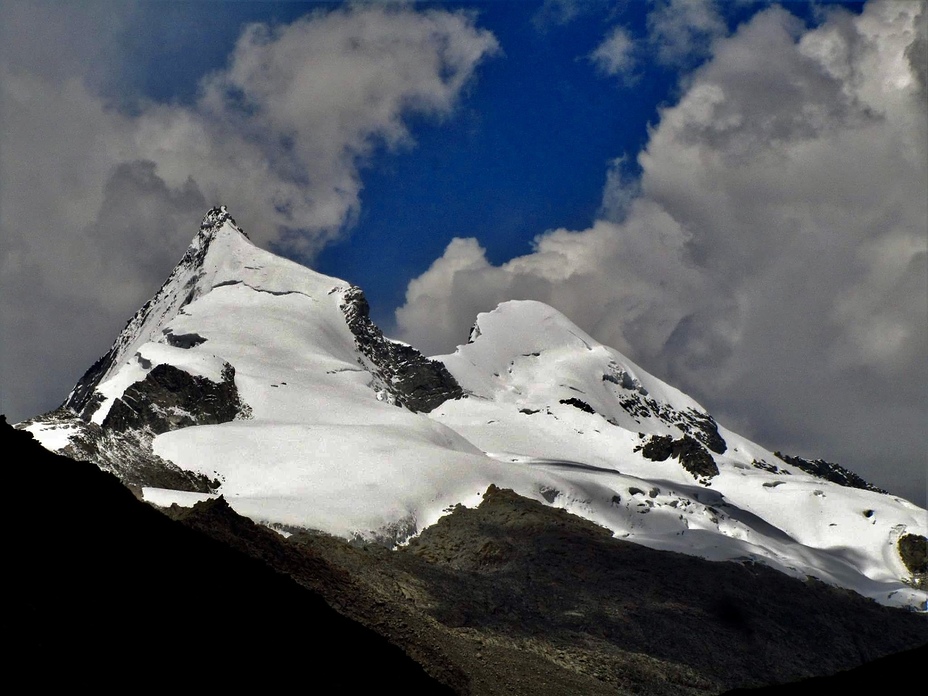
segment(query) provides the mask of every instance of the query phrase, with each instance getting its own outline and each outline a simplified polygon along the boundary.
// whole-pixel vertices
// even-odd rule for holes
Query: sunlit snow
[[[107,400],[93,419],[101,423],[112,401],[156,364],[168,363],[192,374],[218,380],[224,363],[234,365],[236,388],[251,412],[246,418],[223,424],[188,427],[155,436],[153,452],[182,468],[221,481],[220,492],[236,511],[271,526],[314,528],[345,537],[374,538],[397,544],[434,522],[456,504],[475,505],[491,483],[600,523],[622,539],[712,559],[762,562],[798,577],[812,576],[854,590],[887,604],[923,608],[928,594],[902,582],[908,576],[894,545],[902,533],[928,534],[926,511],[892,496],[840,486],[803,473],[761,447],[719,426],[726,451],[712,454],[720,473],[709,480],[697,480],[675,458],[653,462],[637,451],[647,435],[683,436],[672,417],[709,418],[698,403],[652,376],[618,352],[595,341],[557,311],[539,302],[511,302],[480,316],[471,342],[441,359],[467,392],[466,398],[448,401],[426,416],[378,399],[340,308],[349,285],[277,257],[252,245],[228,220],[214,232],[201,264],[174,272],[147,315],[128,328],[117,361],[96,390]],[[144,488],[144,498],[158,505],[189,504],[206,496]],[[67,433],[38,424],[29,427],[50,450],[67,445]],[[195,334],[204,340],[184,349],[168,345],[166,336]],[[776,463],[778,474],[754,465]]]

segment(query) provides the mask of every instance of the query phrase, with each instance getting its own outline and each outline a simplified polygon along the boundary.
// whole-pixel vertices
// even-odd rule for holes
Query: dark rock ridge
[[[118,480],[89,463],[70,460],[46,451],[28,433],[13,430],[0,415],[0,441],[7,454],[7,485],[16,491],[10,517],[19,524],[6,528],[6,579],[15,598],[5,613],[5,629],[15,638],[7,648],[7,677],[13,683],[27,683],[37,690],[65,691],[84,681],[103,693],[125,691],[129,685],[143,683],[150,689],[205,688],[209,690],[281,692],[295,684],[337,684],[339,692],[363,694],[390,691],[417,694],[454,693],[425,673],[422,667],[380,635],[332,609],[321,596],[262,563],[174,521],[136,499]]]
[[[94,462],[103,470],[114,474],[132,488],[148,486],[209,493],[221,485],[220,481],[184,470],[153,453],[152,442],[157,434],[195,425],[217,424],[250,417],[251,409],[241,398],[236,386],[234,367],[225,361],[219,382],[200,376],[192,375],[172,365],[160,364],[153,367],[144,378],[127,387],[121,396],[115,399],[101,425],[91,421],[90,417],[104,401],[98,391],[86,404],[80,416],[64,406],[38,418],[44,423],[70,429],[69,444],[60,451],[64,455]],[[25,421],[20,427],[28,425],[32,421]]]
[[[570,405],[586,413],[595,414],[596,412],[587,402],[575,397],[570,397],[570,398],[558,400],[560,404]]]
[[[712,415],[690,408],[680,412],[665,404],[661,404],[652,398],[635,391],[618,394],[620,406],[637,421],[653,417],[681,430],[685,434],[691,436],[698,440],[710,450],[718,454],[723,454],[727,449],[727,444],[718,431],[718,426]]]
[[[181,306],[193,300],[198,276],[195,270],[202,266],[216,232],[227,220],[235,226],[235,221],[223,205],[209,209],[203,220],[198,233],[184,255],[154,297],[143,305],[129,320],[107,353],[97,360],[79,380],[65,401],[63,406],[83,415],[85,420],[89,420],[94,410],[92,401],[95,389],[115,364],[129,344],[136,339],[140,330],[156,312],[165,310],[163,301],[172,289],[175,281],[182,274],[192,274],[185,287],[188,293]],[[248,236],[238,228],[243,235]]]
[[[911,583],[917,587],[925,587],[928,582],[928,540],[925,536],[907,533],[902,535],[897,542],[897,547],[900,557],[907,569],[912,575]]]
[[[762,459],[760,460],[754,459],[751,464],[755,468],[779,475],[791,475],[790,471],[786,469],[782,469],[775,464],[771,464]]]
[[[800,457],[786,455],[777,450],[774,454],[783,461],[802,470],[807,473],[822,479],[847,487],[862,489],[885,494],[886,491],[871,484],[855,473],[835,463],[828,462],[822,459],[811,460]]]
[[[673,439],[670,435],[662,436],[651,436],[644,444],[636,447],[634,451],[640,451],[645,458],[654,461],[664,461],[671,457],[676,458],[686,470],[698,479],[710,479],[719,474],[719,470],[712,456],[702,444],[688,435],[678,439]]]
[[[232,365],[225,361],[222,373],[222,381],[217,383],[205,377],[195,376],[169,364],[159,364],[149,371],[145,378],[131,385],[114,401],[102,424],[104,428],[119,433],[132,429],[147,429],[156,434],[195,425],[217,424],[231,421],[241,416],[247,416],[249,409],[239,396],[234,379],[235,371]]]
[[[137,490],[144,486],[208,493],[218,487],[219,482],[202,475],[183,470],[171,462],[155,455],[152,449],[153,432],[149,429],[129,430],[118,432],[106,429],[95,423],[85,421],[68,409],[63,407],[36,418],[46,427],[66,429],[69,433],[69,444],[59,451],[62,455],[78,460],[91,461],[103,471],[113,474],[131,488]],[[34,421],[28,420],[16,425],[20,430]]]
[[[345,316],[349,328],[354,335],[356,345],[362,356],[359,360],[362,366],[375,376],[375,386],[390,395],[396,404],[417,412],[428,412],[449,399],[461,398],[464,391],[442,363],[428,359],[411,346],[387,339],[379,328],[369,318],[369,305],[360,288],[353,286],[344,293],[344,302],[340,307]]]
[[[172,365],[160,364],[153,367],[144,378],[127,387],[121,396],[115,399],[101,425],[91,421],[90,417],[104,401],[98,391],[86,404],[80,416],[65,406],[37,418],[45,425],[69,430],[69,444],[60,451],[63,455],[94,462],[103,470],[114,474],[131,487],[149,486],[189,491],[209,492],[219,487],[220,481],[184,470],[153,453],[152,442],[157,434],[195,425],[216,424],[250,417],[251,409],[241,398],[235,384],[235,369],[228,363],[224,363],[220,382],[190,374]],[[26,421],[18,426],[22,429],[33,421]]]

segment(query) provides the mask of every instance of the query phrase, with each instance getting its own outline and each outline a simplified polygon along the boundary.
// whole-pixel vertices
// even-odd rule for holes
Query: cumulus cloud
[[[603,191],[603,197],[599,215],[603,219],[618,222],[624,221],[632,204],[640,194],[640,178],[629,171],[629,158],[623,155],[610,161],[606,174],[606,181]]]
[[[591,53],[591,58],[598,68],[607,75],[614,75],[622,77],[627,80],[631,78],[635,63],[633,55],[634,49],[634,42],[629,32],[620,25],[613,28],[603,42]]]
[[[406,124],[410,114],[440,119],[449,115],[480,61],[498,49],[493,35],[476,27],[471,14],[397,6],[360,5],[316,12],[286,25],[246,25],[224,68],[201,79],[197,98],[187,105],[136,100],[132,109],[117,109],[105,89],[122,80],[99,66],[119,64],[121,27],[132,28],[132,6],[113,8],[110,3],[67,6],[13,1],[0,8],[0,82],[3,128],[0,134],[0,281],[3,287],[3,410],[16,420],[55,403],[36,391],[41,384],[68,385],[98,356],[77,351],[62,364],[60,342],[66,339],[97,353],[165,277],[189,241],[208,204],[226,202],[253,239],[309,261],[326,244],[342,235],[359,213],[361,170],[380,149],[391,150],[414,145]]]
[[[697,60],[708,55],[711,41],[726,34],[727,28],[719,13],[714,0],[656,0],[647,17],[649,40],[657,50],[657,57],[661,62],[671,65],[684,65],[693,60]]]
[[[917,63],[924,50],[924,4],[874,2],[859,16],[834,9],[817,29],[808,29],[782,8],[763,10],[731,37],[715,41],[712,58],[694,73],[679,103],[663,110],[638,161],[642,171],[638,197],[628,196],[629,182],[616,175],[603,200],[620,200],[622,213],[582,231],[555,230],[540,234],[531,253],[498,266],[490,265],[476,240],[456,239],[430,269],[409,284],[405,305],[396,311],[403,338],[443,353],[465,339],[472,316],[510,298],[536,298],[558,307],[593,335],[698,397],[728,424],[774,447],[843,461],[874,480],[924,503],[925,399],[928,390],[926,248],[928,241],[928,157],[924,66]]]

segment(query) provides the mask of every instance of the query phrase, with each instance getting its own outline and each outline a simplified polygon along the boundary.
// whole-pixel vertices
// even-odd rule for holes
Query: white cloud
[[[642,171],[639,196],[629,203],[628,182],[614,176],[616,191],[605,191],[604,208],[619,199],[623,214],[579,232],[556,230],[539,236],[534,252],[499,266],[489,265],[475,240],[456,240],[429,270],[409,285],[406,303],[396,314],[403,337],[442,353],[464,339],[475,311],[487,311],[506,298],[535,298],[555,305],[588,331],[701,399],[729,424],[780,448],[841,460],[883,484],[920,499],[924,497],[925,394],[928,389],[926,251],[928,240],[928,130],[923,69],[912,61],[923,54],[924,4],[872,3],[860,17],[832,10],[821,27],[809,31],[782,8],[767,9],[729,38],[716,41],[712,58],[696,72],[678,104],[664,110],[639,161]]]
[[[672,65],[685,64],[691,60],[701,58],[708,54],[711,41],[726,34],[727,30],[725,23],[719,14],[714,0],[655,0],[647,18],[649,40],[656,49],[658,58],[661,62]]]
[[[634,49],[634,42],[629,32],[620,25],[613,28],[605,39],[591,54],[591,58],[600,70],[609,75],[620,76],[627,80],[631,78],[635,63],[633,55]]]
[[[628,156],[623,156],[610,161],[606,174],[606,183],[603,190],[603,200],[599,214],[601,218],[617,222],[623,222],[633,202],[640,194],[640,179],[628,172]]]
[[[110,28],[109,4],[80,7],[13,2],[0,9],[2,54],[0,77],[3,128],[0,134],[0,282],[3,288],[3,410],[16,420],[54,403],[40,385],[53,384],[58,393],[98,356],[76,352],[60,362],[62,334],[87,350],[103,353],[106,341],[162,281],[191,238],[207,205],[226,202],[251,237],[262,245],[277,243],[309,260],[326,244],[341,235],[357,215],[362,184],[359,173],[379,146],[390,150],[414,144],[405,124],[411,113],[439,119],[449,115],[479,62],[498,48],[491,33],[476,28],[470,14],[360,5],[315,13],[285,26],[245,26],[225,69],[204,77],[194,104],[140,102],[134,110],[118,111],[96,88],[120,78],[100,72],[101,59],[118,66],[120,32]],[[131,25],[132,7],[118,8],[116,26]]]

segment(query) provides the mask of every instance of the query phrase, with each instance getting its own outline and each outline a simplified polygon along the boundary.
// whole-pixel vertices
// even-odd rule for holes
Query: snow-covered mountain
[[[478,317],[467,345],[431,361],[409,346],[387,339],[370,320],[362,292],[346,282],[317,273],[254,246],[223,207],[209,211],[189,249],[158,293],[131,319],[110,350],[80,380],[59,410],[21,424],[49,449],[92,461],[116,474],[155,505],[182,504],[221,494],[237,512],[283,532],[311,527],[344,537],[404,542],[458,505],[474,506],[491,484],[578,514],[633,542],[713,559],[763,563],[798,577],[812,576],[891,605],[925,609],[925,578],[908,549],[928,532],[928,512],[906,501],[879,491],[833,465],[779,456],[722,427],[698,403],[587,335],[556,310],[537,302],[508,302]]]

